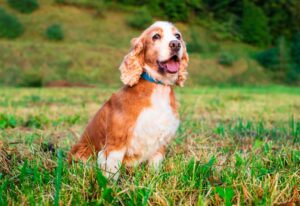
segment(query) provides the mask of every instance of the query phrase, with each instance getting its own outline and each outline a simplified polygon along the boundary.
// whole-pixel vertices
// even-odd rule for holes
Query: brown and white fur
[[[111,96],[111,98],[106,102],[89,123],[86,128],[78,143],[73,146],[69,155],[69,162],[80,160],[86,162],[91,155],[99,154],[97,160],[99,167],[105,171],[106,176],[115,175],[114,178],[118,177],[118,171],[121,164],[129,166],[136,165],[144,161],[148,161],[151,166],[157,169],[161,163],[164,157],[167,145],[174,136],[179,125],[179,117],[173,89],[173,85],[183,86],[187,76],[188,57],[185,44],[178,29],[172,23],[159,21],[155,23],[143,32],[139,37],[132,40],[132,49],[125,57],[120,67],[122,81],[125,85],[121,90]],[[147,72],[153,79],[161,83],[154,83],[140,77],[143,72]]]

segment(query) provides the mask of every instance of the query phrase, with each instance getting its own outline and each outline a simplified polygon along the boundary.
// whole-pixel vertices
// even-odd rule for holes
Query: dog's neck
[[[154,82],[159,83],[165,85],[171,86],[175,84],[178,78],[178,73],[174,74],[170,74],[166,73],[167,74],[163,75],[153,69],[148,65],[147,64],[143,66],[144,70],[150,78],[154,80]]]
[[[152,78],[147,72],[143,72],[141,76],[141,78],[142,78],[150,82],[158,84],[163,84],[163,83]]]

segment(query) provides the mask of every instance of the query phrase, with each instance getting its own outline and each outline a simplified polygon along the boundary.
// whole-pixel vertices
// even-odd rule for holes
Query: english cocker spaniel
[[[87,126],[80,140],[72,148],[69,154],[69,162],[81,160],[85,163],[91,155],[98,154],[97,162],[100,168],[104,170],[106,176],[113,176],[116,180],[118,177],[118,171],[121,165],[132,166],[147,161],[153,168],[158,169],[164,157],[167,145],[174,136],[179,125],[179,117],[173,87],[175,85],[183,86],[187,76],[188,56],[185,43],[179,30],[172,24],[168,22],[158,21],[145,30],[138,38],[134,38],[131,42],[132,46],[131,50],[124,58],[120,66],[121,75],[121,79],[125,86],[111,97],[94,116]]]

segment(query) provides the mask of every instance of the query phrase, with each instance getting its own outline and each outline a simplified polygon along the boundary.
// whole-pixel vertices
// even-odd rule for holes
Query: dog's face
[[[137,83],[140,76],[143,71],[147,72],[155,79],[165,84],[170,85],[176,83],[182,87],[187,75],[186,69],[188,62],[188,56],[186,52],[186,47],[181,34],[175,26],[168,22],[156,22],[142,33],[139,37],[132,40],[132,51],[125,57],[123,62],[120,67],[121,73],[121,78],[124,83],[131,86]]]
[[[153,69],[157,71],[163,75],[168,73],[170,74],[174,74],[178,73],[180,64],[180,60],[182,59],[183,53],[183,48],[184,43],[181,36],[180,32],[172,25],[168,23],[164,22],[157,22],[149,28],[147,33],[145,35],[145,63]]]

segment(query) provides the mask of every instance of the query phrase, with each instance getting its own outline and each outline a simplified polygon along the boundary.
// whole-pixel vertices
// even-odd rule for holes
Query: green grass
[[[275,205],[288,202],[299,204],[300,176],[300,92],[295,88],[271,86],[254,88],[206,87],[176,89],[177,95],[180,105],[181,125],[175,138],[169,146],[165,161],[159,173],[154,173],[144,164],[136,168],[123,168],[118,182],[105,179],[93,160],[87,165],[77,164],[71,166],[67,164],[66,154],[82,132],[89,119],[101,105],[117,88],[30,89],[20,88],[0,88],[0,205],[125,205]]]

